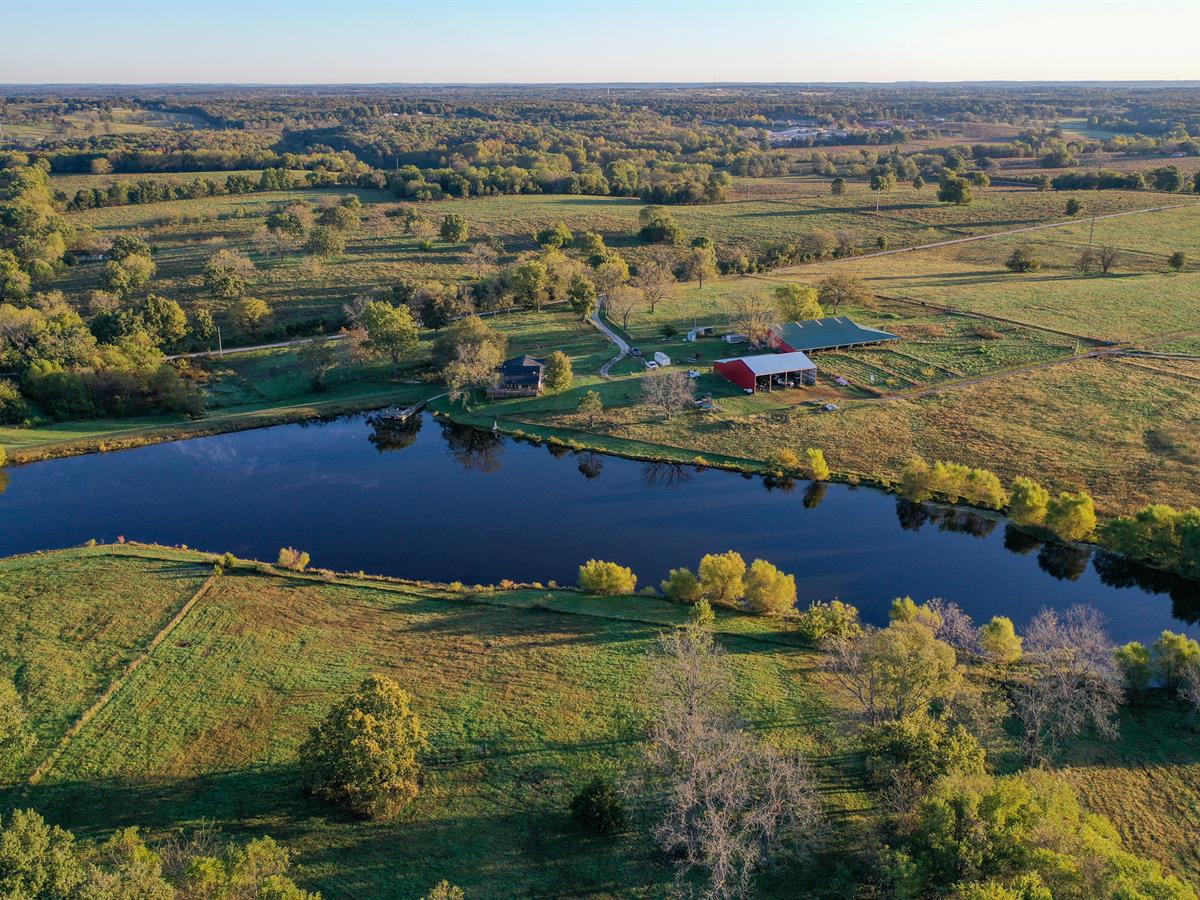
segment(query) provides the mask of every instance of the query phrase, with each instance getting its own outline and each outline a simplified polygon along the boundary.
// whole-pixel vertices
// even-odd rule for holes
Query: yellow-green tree
[[[735,604],[745,596],[746,587],[744,581],[747,569],[745,562],[741,555],[731,550],[721,554],[708,554],[701,559],[698,570],[701,596],[713,603]]]
[[[670,570],[668,577],[660,585],[663,594],[669,599],[676,602],[695,603],[700,596],[700,584],[695,574],[685,567]]]
[[[784,322],[809,320],[821,317],[823,313],[820,304],[817,290],[810,285],[798,283],[786,283],[774,288],[774,296],[780,317]]]
[[[785,573],[769,562],[761,559],[755,559],[751,565],[745,579],[745,597],[751,609],[759,613],[773,615],[781,615],[794,609],[797,595],[795,577]]]
[[[1017,525],[1041,525],[1045,520],[1048,502],[1050,498],[1048,490],[1036,482],[1026,477],[1018,477],[1013,480],[1009,506],[1009,516]]]
[[[579,567],[578,583],[581,588],[592,593],[609,595],[630,594],[636,590],[637,577],[629,567],[625,567],[613,562],[592,559]]]
[[[340,805],[360,816],[383,820],[395,818],[419,793],[420,756],[428,747],[427,731],[412,707],[412,697],[393,680],[381,675],[372,675],[364,681],[356,692],[333,707],[323,721],[314,727],[299,752],[302,780],[305,787],[312,794]]]
[[[570,357],[561,351],[553,351],[547,358],[545,381],[545,388],[552,393],[558,393],[570,389],[573,383],[573,370]]]
[[[1095,530],[1097,523],[1093,499],[1085,492],[1081,491],[1076,493],[1062,492],[1048,501],[1044,524],[1061,539],[1067,541],[1079,541],[1089,536]]]
[[[985,655],[990,659],[1002,665],[1008,665],[1017,661],[1022,653],[1022,639],[1016,634],[1013,622],[1009,617],[997,616],[980,628],[980,644]]]
[[[829,479],[831,472],[825,457],[823,450],[815,448],[807,448],[805,452],[807,460],[807,473],[810,478],[815,481],[825,481]]]

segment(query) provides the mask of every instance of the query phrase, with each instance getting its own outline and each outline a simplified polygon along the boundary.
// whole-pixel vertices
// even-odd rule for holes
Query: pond
[[[908,595],[920,601],[937,596],[956,602],[978,620],[1007,614],[1020,626],[1043,606],[1095,605],[1104,613],[1114,640],[1153,640],[1163,628],[1198,632],[1200,585],[1128,564],[1108,553],[1082,551],[1032,540],[997,518],[972,511],[913,504],[877,490],[802,482],[790,484],[723,471],[655,464],[539,446],[423,417],[404,423],[354,415],[332,421],[282,426],[39,463],[7,470],[8,486],[0,497],[0,556],[123,537],[273,560],[282,545],[307,550],[316,566],[466,584],[512,580],[573,583],[579,563],[593,557],[631,565],[641,585],[658,583],[671,567],[695,565],[702,554],[730,549],[772,561],[797,577],[801,603],[838,598],[857,605],[868,622],[883,623],[892,597]]]

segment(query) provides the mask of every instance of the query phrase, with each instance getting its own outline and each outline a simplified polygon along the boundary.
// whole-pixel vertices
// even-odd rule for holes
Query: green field
[[[0,560],[0,606],[11,625],[0,631],[0,674],[16,679],[42,743],[0,792],[0,811],[28,806],[89,838],[135,823],[153,837],[206,822],[239,839],[270,833],[297,853],[297,880],[328,897],[417,897],[446,877],[474,896],[664,896],[672,871],[637,831],[614,840],[579,832],[565,808],[575,788],[595,774],[627,772],[640,750],[649,714],[648,652],[661,628],[680,622],[686,609],[655,598],[596,598],[568,591],[524,588],[478,592],[364,577],[281,574],[247,562],[216,578],[171,630],[158,631],[212,573],[211,558],[199,552],[120,544]],[[716,631],[735,673],[739,708],[754,729],[811,757],[839,835],[838,849],[799,872],[786,868],[757,880],[760,895],[827,896],[838,864],[862,848],[875,808],[865,788],[850,732],[825,675],[826,657],[802,644],[778,621],[720,612]],[[1128,847],[1195,882],[1200,876],[1195,843],[1200,735],[1183,729],[1181,711],[1156,701],[1124,712],[1118,742],[1081,741],[1066,752],[1060,768],[1092,808],[1111,816]],[[309,726],[368,673],[385,673],[410,690],[433,741],[420,796],[401,820],[390,823],[354,821],[301,794],[295,753]],[[1006,738],[993,757],[1004,772],[1014,769],[1016,757]],[[90,719],[59,746],[67,724],[91,705]],[[34,786],[23,782],[46,759],[43,776]],[[139,654],[145,658],[130,675],[124,665]]]
[[[273,576],[240,569],[222,577],[69,745],[38,786],[9,790],[0,805],[32,805],[63,825],[93,836],[122,824],[139,824],[155,832],[208,820],[234,834],[272,833],[299,853],[299,880],[331,897],[416,897],[446,876],[477,896],[592,894],[651,897],[664,891],[672,873],[638,843],[587,838],[571,824],[565,805],[574,790],[594,773],[619,771],[637,752],[647,720],[646,655],[662,626],[681,620],[684,609],[654,599],[585,599],[570,592],[516,591],[474,598],[459,592],[399,583]],[[329,705],[373,671],[388,674],[412,691],[433,738],[432,760],[421,797],[404,821],[390,824],[348,821],[300,794],[294,754],[307,729]],[[780,741],[819,755],[833,751],[828,708],[806,675],[815,659],[766,621],[731,614],[720,627],[738,677],[740,707],[751,723]],[[17,598],[68,583],[81,592],[99,578],[130,599],[111,615],[134,613],[146,591],[175,603],[212,570],[200,555],[131,546],[78,551],[0,562],[0,598]],[[40,731],[53,738],[63,717],[100,692],[98,684],[58,682],[41,689],[32,708]],[[39,611],[44,630],[76,630],[92,606],[50,602]],[[75,668],[100,668],[113,656],[110,647],[94,640],[69,646]],[[0,640],[0,673],[13,674],[20,645],[6,633]],[[829,794],[834,807],[859,808],[864,799],[853,791]],[[148,614],[124,643],[132,646],[161,623]],[[37,647],[38,656],[66,653],[53,643]]]

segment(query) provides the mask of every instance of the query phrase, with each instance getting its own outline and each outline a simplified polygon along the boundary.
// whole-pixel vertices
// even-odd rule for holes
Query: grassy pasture
[[[661,628],[679,622],[685,609],[654,598],[594,598],[567,591],[523,589],[477,594],[440,586],[342,576],[333,582],[244,566],[224,574],[70,742],[38,786],[0,786],[0,810],[32,805],[52,820],[92,838],[133,823],[156,835],[208,821],[234,837],[272,833],[297,853],[299,882],[330,897],[416,897],[445,876],[472,895],[658,897],[669,891],[670,871],[636,832],[616,841],[588,837],[573,826],[565,808],[574,789],[593,774],[625,772],[640,751],[652,689],[647,656]],[[738,704],[750,724],[773,741],[799,748],[812,758],[843,847],[854,849],[873,813],[836,693],[826,679],[824,656],[797,643],[778,622],[720,611],[716,629],[735,675]],[[1123,713],[1117,742],[1080,741],[1065,752],[1060,767],[1090,807],[1111,817],[1130,850],[1160,861],[1184,879],[1200,880],[1195,841],[1199,736],[1185,731],[1180,710],[1154,698]],[[300,793],[294,754],[312,722],[370,672],[384,672],[411,690],[433,741],[421,795],[403,819],[393,824],[352,821]],[[209,574],[211,557],[191,551],[125,544],[0,561],[0,586],[13,596],[30,597],[49,587],[57,601],[40,607],[41,630],[64,638],[31,649],[13,632],[0,632],[2,664],[71,652],[76,667],[101,672],[110,649],[101,642],[66,641],[91,616],[92,603],[79,600],[102,584],[107,614],[145,621],[124,643],[146,638],[162,621],[139,615],[146,595],[173,603]],[[764,896],[824,896],[837,856],[785,877],[762,876],[758,884]],[[72,705],[74,684],[60,680],[44,688],[30,704],[35,726],[51,735]],[[1018,766],[1014,749],[1006,740],[994,757],[1006,772]]]
[[[225,575],[73,741],[40,785],[0,794],[0,806],[32,804],[54,820],[93,836],[124,823],[139,823],[154,833],[207,820],[234,834],[272,833],[298,852],[300,881],[333,897],[418,897],[445,876],[477,895],[495,896],[586,894],[653,897],[665,891],[671,875],[642,842],[591,839],[572,826],[565,807],[573,791],[594,772],[620,772],[638,752],[647,719],[647,657],[661,627],[681,620],[684,610],[661,601],[516,591],[477,600],[451,590],[394,583],[264,576],[248,569]],[[387,673],[414,691],[417,707],[432,733],[433,752],[422,794],[404,821],[389,824],[352,822],[300,794],[294,755],[308,728],[331,704],[371,671]],[[836,747],[827,706],[810,676],[816,659],[764,620],[722,615],[720,629],[736,673],[740,706],[750,722],[776,740],[824,757]],[[130,572],[129,548],[41,556],[14,572],[14,561],[0,563],[0,573],[22,583],[45,580],[62,556],[76,580],[116,567],[128,599],[165,576],[149,567]],[[167,557],[160,568],[207,574],[209,566],[199,554],[147,550]],[[833,806],[858,810],[865,798],[838,778],[828,785]],[[72,626],[74,611],[67,607],[42,612],[59,629]]]

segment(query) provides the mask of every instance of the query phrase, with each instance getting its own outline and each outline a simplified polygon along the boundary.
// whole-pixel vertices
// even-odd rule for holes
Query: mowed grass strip
[[[664,892],[671,873],[640,843],[599,841],[580,834],[568,819],[568,798],[588,776],[625,771],[639,749],[649,717],[649,652],[663,627],[681,621],[686,610],[659,600],[588,598],[570,592],[514,591],[472,600],[458,591],[348,578],[334,583],[241,570],[224,575],[68,747],[42,783],[19,798],[67,825],[95,835],[126,823],[161,830],[208,820],[231,833],[272,832],[299,853],[301,880],[331,896],[418,897],[443,876],[487,896],[587,894],[650,895]],[[310,727],[330,705],[371,672],[387,673],[411,691],[432,735],[433,751],[423,792],[405,820],[392,824],[352,822],[300,793],[294,754]],[[751,724],[781,742],[823,756],[838,744],[813,672],[818,657],[779,633],[778,625],[741,616],[721,617],[722,639],[737,677],[739,706]],[[867,801],[841,782],[830,795],[834,808],[862,809]]]
[[[199,589],[209,571],[191,559],[116,557],[101,551],[80,550],[62,554],[31,555],[0,561],[0,673],[13,680],[24,697],[40,743],[28,768],[53,748],[75,719],[87,709],[189,597]]]

